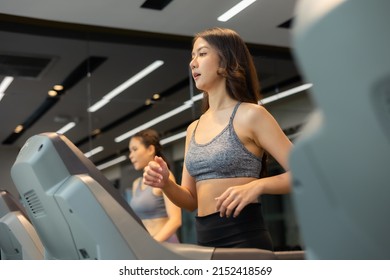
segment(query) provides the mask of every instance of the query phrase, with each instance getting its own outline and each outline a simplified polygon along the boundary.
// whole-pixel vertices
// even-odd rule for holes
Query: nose
[[[196,67],[197,61],[196,63],[196,58],[194,57],[190,62],[190,69],[195,69]]]

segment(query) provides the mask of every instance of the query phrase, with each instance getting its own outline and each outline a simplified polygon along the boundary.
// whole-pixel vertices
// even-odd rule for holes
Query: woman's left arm
[[[153,236],[155,240],[162,242],[163,241],[167,241],[180,227],[182,223],[182,221],[181,208],[180,208],[173,203],[164,193],[163,196],[168,216],[168,220],[158,233]],[[172,173],[170,173],[170,180],[171,178],[174,182],[176,180],[175,179]]]

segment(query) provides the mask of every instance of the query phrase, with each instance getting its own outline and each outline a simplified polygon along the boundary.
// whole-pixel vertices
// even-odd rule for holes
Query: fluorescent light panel
[[[260,104],[266,104],[280,99],[286,97],[303,91],[312,87],[314,85],[310,83],[308,83],[282,92],[281,92],[266,98],[262,99],[260,102]]]
[[[191,100],[194,102],[201,100],[203,97],[203,93],[201,93],[197,95],[192,97]]]
[[[257,0],[244,0],[240,2],[223,14],[217,18],[218,21],[225,22],[227,21],[236,15],[243,10],[256,1]]]
[[[58,134],[63,134],[73,128],[76,124],[75,122],[70,122],[57,131]]]
[[[111,101],[108,99],[101,99],[101,100],[97,102],[86,110],[88,110],[88,112],[95,112],[104,106]]]
[[[148,75],[159,67],[163,65],[165,63],[161,60],[157,60],[123,83],[108,93],[99,101],[87,109],[89,113],[90,112],[94,112],[98,110],[104,106],[108,103],[115,97],[134,84]]]
[[[0,100],[4,97],[6,89],[7,89],[14,79],[13,77],[9,76],[8,76],[3,79],[3,80],[0,84]]]
[[[102,164],[96,167],[100,170],[102,170],[114,165],[115,165],[128,159],[127,158],[124,154],[123,156],[121,156],[117,158]]]
[[[5,92],[8,87],[12,82],[14,79],[13,77],[9,76],[8,76],[4,78],[0,85],[0,91],[1,93],[5,93]]]
[[[178,133],[169,137],[162,139],[160,142],[161,145],[165,145],[167,144],[175,141],[185,137],[186,135],[186,131],[185,131]]]
[[[203,97],[203,93],[197,94],[199,95],[194,96],[189,100],[185,101],[184,104],[171,111],[152,120],[146,123],[127,132],[115,138],[114,141],[118,143],[128,138],[129,138],[138,132],[145,129],[150,127],[175,115],[182,112],[183,111],[190,108],[193,104],[195,102],[202,99]]]
[[[185,104],[173,110],[154,119],[142,125],[123,134],[115,138],[114,141],[118,143],[128,138],[129,138],[138,132],[145,129],[150,127],[171,117],[191,107],[193,103],[185,103]]]
[[[90,157],[98,153],[103,151],[104,150],[103,146],[99,146],[95,148],[90,151],[85,153],[84,155],[89,158]]]
[[[102,164],[96,167],[100,170],[102,170],[104,169],[120,163],[126,160],[128,158],[124,155],[115,159]],[[186,131],[182,131],[184,132],[181,132],[172,136],[162,139],[160,142],[161,145],[165,145],[172,142],[185,137],[186,135]],[[89,152],[85,153],[85,156],[89,157],[103,150],[103,147],[101,146],[94,149]],[[94,150],[97,150],[97,152],[94,152]]]

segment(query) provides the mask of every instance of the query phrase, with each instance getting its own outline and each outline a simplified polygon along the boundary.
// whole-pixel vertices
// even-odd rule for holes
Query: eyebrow
[[[198,52],[202,49],[205,48],[209,49],[209,47],[207,46],[203,46],[199,47],[196,51],[191,53],[192,55],[196,52]]]

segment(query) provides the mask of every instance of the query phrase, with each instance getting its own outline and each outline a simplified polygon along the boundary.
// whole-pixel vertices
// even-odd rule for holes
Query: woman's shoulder
[[[132,184],[132,191],[133,193],[137,190],[140,185],[140,184],[142,181],[142,177],[139,177],[135,179]]]
[[[252,134],[255,131],[264,131],[269,126],[274,124],[273,118],[266,108],[262,105],[251,103],[242,103],[238,110],[235,118],[234,119],[236,125],[236,129],[243,131],[246,131]]]
[[[191,124],[188,125],[187,130],[187,137],[192,135],[192,134],[196,127],[199,120],[200,119],[198,119],[194,120]]]
[[[246,121],[251,120],[257,120],[262,117],[269,114],[269,113],[265,107],[264,109],[264,106],[257,104],[245,102],[242,102],[239,109],[241,109],[239,113]]]
[[[133,182],[133,187],[135,187],[139,185],[140,181],[142,178],[143,177],[140,177],[136,178]]]
[[[196,126],[199,120],[200,119],[195,119],[197,120],[191,121],[193,122],[189,124],[187,128],[187,131],[193,130]]]

